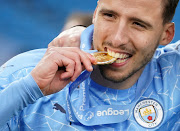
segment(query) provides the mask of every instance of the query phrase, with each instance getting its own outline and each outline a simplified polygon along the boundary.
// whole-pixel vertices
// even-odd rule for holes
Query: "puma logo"
[[[66,112],[64,108],[60,105],[57,103],[55,103],[53,109],[59,110],[61,112],[66,114]]]

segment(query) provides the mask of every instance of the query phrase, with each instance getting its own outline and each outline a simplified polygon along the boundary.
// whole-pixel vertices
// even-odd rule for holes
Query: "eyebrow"
[[[153,28],[153,26],[148,22],[135,17],[131,17],[130,20],[133,21],[139,22],[145,25],[149,28]]]
[[[108,13],[113,14],[117,16],[119,16],[118,13],[112,10],[106,9],[100,9],[100,11],[98,12],[103,13]]]

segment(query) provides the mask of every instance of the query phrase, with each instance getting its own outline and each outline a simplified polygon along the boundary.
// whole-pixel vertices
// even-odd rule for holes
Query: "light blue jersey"
[[[81,83],[79,87],[75,88],[71,92],[71,84],[67,85],[63,90],[55,94],[44,96],[30,74],[31,71],[43,56],[46,50],[46,49],[33,50],[19,55],[13,58],[3,65],[0,70],[0,130],[8,131],[11,130],[20,130],[27,131],[25,130],[46,131],[66,131],[70,130],[75,131],[90,130],[97,131],[113,131],[118,130],[125,131],[160,130],[167,131],[171,130],[176,131],[180,130],[180,50],[180,41],[178,42],[167,46],[156,51],[152,60],[148,64],[139,79],[131,88],[123,90],[117,90],[105,87],[102,86],[95,82],[89,77]],[[86,114],[79,114],[78,110],[83,112],[87,110]],[[114,123],[119,118],[120,122]],[[85,78],[82,74],[80,77]],[[76,118],[75,122],[72,121]],[[97,118],[94,121],[93,118]]]

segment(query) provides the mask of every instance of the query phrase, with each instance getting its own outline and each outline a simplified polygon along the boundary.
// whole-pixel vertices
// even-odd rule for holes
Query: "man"
[[[94,57],[76,47],[55,47],[51,46],[46,50],[34,50],[18,56],[6,63],[6,67],[1,67],[1,82],[2,90],[0,96],[1,100],[1,104],[0,117],[1,115],[0,125],[2,130],[180,130],[179,119],[180,103],[178,99],[180,92],[179,88],[180,86],[179,78],[180,74],[180,46],[179,42],[165,47],[161,49],[156,49],[159,44],[166,45],[173,39],[174,33],[174,23],[171,22],[178,1],[158,0],[150,0],[152,1],[142,0],[135,1],[127,0],[99,0],[98,4],[93,17],[94,30],[93,39],[93,46],[95,50],[102,51],[106,51],[112,56],[118,59],[112,64],[92,67],[96,62]],[[93,29],[92,25],[89,30],[91,35]],[[24,60],[22,63],[20,59]]]

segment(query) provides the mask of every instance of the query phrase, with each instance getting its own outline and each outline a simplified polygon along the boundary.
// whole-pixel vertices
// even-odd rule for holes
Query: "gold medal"
[[[91,54],[96,58],[97,62],[96,64],[100,65],[111,64],[118,58],[115,58],[111,56],[106,52],[96,52]]]

